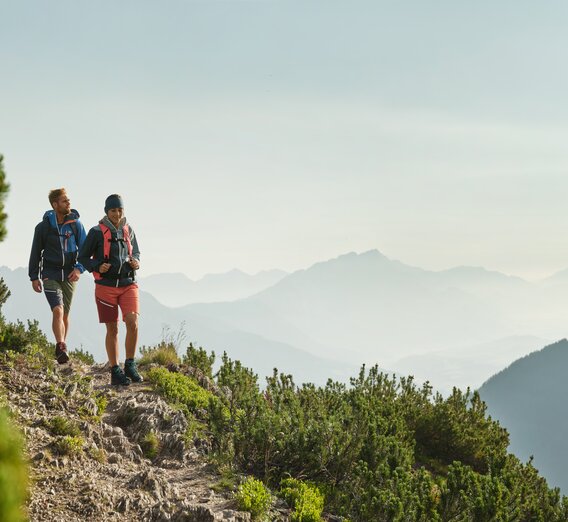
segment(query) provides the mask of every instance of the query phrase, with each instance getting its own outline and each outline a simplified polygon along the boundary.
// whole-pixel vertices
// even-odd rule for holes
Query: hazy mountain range
[[[478,387],[491,375],[516,359],[541,347],[564,330],[563,320],[550,326],[550,317],[545,308],[533,309],[531,303],[544,302],[553,307],[542,294],[557,292],[556,285],[543,286],[480,268],[462,267],[440,272],[427,271],[391,260],[375,250],[360,254],[350,253],[289,275],[273,286],[253,296],[230,303],[195,304],[184,307],[187,312],[212,321],[222,321],[267,338],[286,340],[295,346],[313,354],[347,362],[379,363],[383,367],[429,381],[445,392],[454,385]]]
[[[178,349],[182,354],[190,341],[216,352],[219,357],[225,350],[232,357],[253,368],[261,376],[270,375],[275,366],[281,371],[293,374],[298,382],[310,382],[324,383],[330,377],[344,380],[355,373],[358,368],[352,364],[346,365],[311,354],[297,348],[286,342],[262,337],[221,321],[198,316],[183,309],[170,308],[161,304],[149,293],[141,290],[140,345],[153,345],[165,338],[175,339],[181,331],[186,334]],[[75,294],[71,315],[71,325],[68,341],[70,348],[81,347],[89,351],[99,361],[106,360],[104,341],[105,327],[99,324],[94,299],[94,281],[88,273],[82,279]],[[14,270],[0,266],[0,274],[10,289],[12,294],[2,309],[3,314],[9,321],[38,319],[42,329],[51,339],[51,314],[44,295],[33,292],[25,269],[21,268]],[[124,337],[124,327],[119,328],[121,342]],[[121,344],[121,355],[123,358],[123,349]]]
[[[564,339],[516,361],[507,368],[488,380],[479,390],[482,399],[487,403],[489,412],[494,419],[498,420],[510,433],[510,450],[523,460],[527,460],[533,454],[535,467],[545,476],[551,485],[560,487],[564,493],[568,493],[568,455],[566,437],[568,430],[567,402],[568,392],[568,341]]]
[[[478,267],[460,267],[438,272],[424,270],[388,258],[376,250],[360,254],[350,253],[286,275],[278,271],[243,277],[240,272],[208,276],[199,282],[192,282],[180,274],[164,274],[141,279],[142,311],[140,330],[142,344],[152,344],[160,340],[163,324],[175,330],[184,321],[189,340],[221,353],[225,349],[263,374],[274,364],[302,379],[314,380],[352,375],[361,363],[378,364],[383,368],[429,380],[438,389],[446,391],[453,386],[477,388],[490,376],[517,359],[565,335],[565,299],[568,277],[561,273],[536,284]],[[82,344],[100,360],[104,359],[103,330],[96,322],[92,278],[87,274],[80,283],[74,308],[70,344]],[[25,271],[2,268],[0,272],[14,293],[3,310],[8,319],[38,317],[45,332],[50,330],[49,313],[44,297],[33,293]],[[165,281],[161,299],[170,306],[183,301],[183,288],[201,288],[184,299],[190,304],[175,308],[165,306],[147,293],[150,288],[160,293],[160,281]],[[233,298],[226,302],[216,302],[224,284]],[[317,374],[310,375],[308,369],[317,369]],[[239,287],[239,280],[249,282]]]
[[[250,275],[236,269],[223,274],[209,274],[196,281],[189,279],[185,274],[179,273],[156,274],[141,278],[140,283],[144,289],[155,297],[158,301],[167,306],[174,307],[200,302],[204,303],[226,301],[231,301],[247,297],[263,290],[273,285],[287,275],[285,271],[277,270],[263,271],[254,275]]]

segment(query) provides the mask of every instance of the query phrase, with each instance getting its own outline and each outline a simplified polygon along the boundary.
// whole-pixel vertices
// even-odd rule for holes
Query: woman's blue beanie
[[[120,195],[116,194],[112,194],[106,198],[104,210],[106,214],[110,209],[117,208],[124,208],[123,201]]]

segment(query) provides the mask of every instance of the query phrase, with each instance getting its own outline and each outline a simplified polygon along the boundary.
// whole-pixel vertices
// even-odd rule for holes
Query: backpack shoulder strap
[[[128,224],[123,225],[123,237],[127,245],[129,258],[132,256],[132,250],[133,252],[131,241],[130,233],[130,229]]]
[[[79,248],[79,244],[78,229],[76,222],[77,221],[72,221],[69,223],[74,235],[75,239],[75,243],[77,247],[77,249]]]
[[[99,227],[102,233],[103,237],[103,251],[104,259],[107,260],[110,255],[110,244],[112,240],[112,235],[110,230],[108,226],[104,225],[103,223],[99,223]]]

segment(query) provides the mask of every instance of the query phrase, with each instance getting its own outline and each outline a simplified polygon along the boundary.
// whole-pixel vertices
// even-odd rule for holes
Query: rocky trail
[[[231,493],[214,487],[220,478],[206,459],[206,448],[201,448],[188,438],[187,421],[184,415],[171,407],[145,383],[135,384],[128,387],[110,387],[108,368],[102,365],[89,366],[73,358],[68,364],[50,369],[16,360],[6,364],[0,369],[0,378],[9,406],[25,435],[31,475],[31,496],[27,509],[31,521],[183,521],[250,521],[250,513],[237,511]],[[285,520],[275,513],[274,520]]]

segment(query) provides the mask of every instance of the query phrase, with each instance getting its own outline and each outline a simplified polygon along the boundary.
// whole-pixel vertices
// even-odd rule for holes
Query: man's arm
[[[76,238],[77,242],[77,248],[78,252],[79,252],[86,239],[86,233],[83,224],[78,218],[75,223],[77,228],[77,234]],[[74,282],[79,280],[81,274],[85,271],[85,267],[77,260],[72,271],[68,277],[69,281]]]
[[[93,227],[87,235],[79,251],[78,262],[85,269],[90,272],[96,271],[101,263],[101,260],[91,259],[91,257],[97,252],[97,238],[96,231]]]
[[[39,274],[40,270],[41,257],[44,247],[42,229],[42,222],[35,227],[34,233],[28,266],[29,276],[33,287],[36,292],[41,292],[41,283]]]

